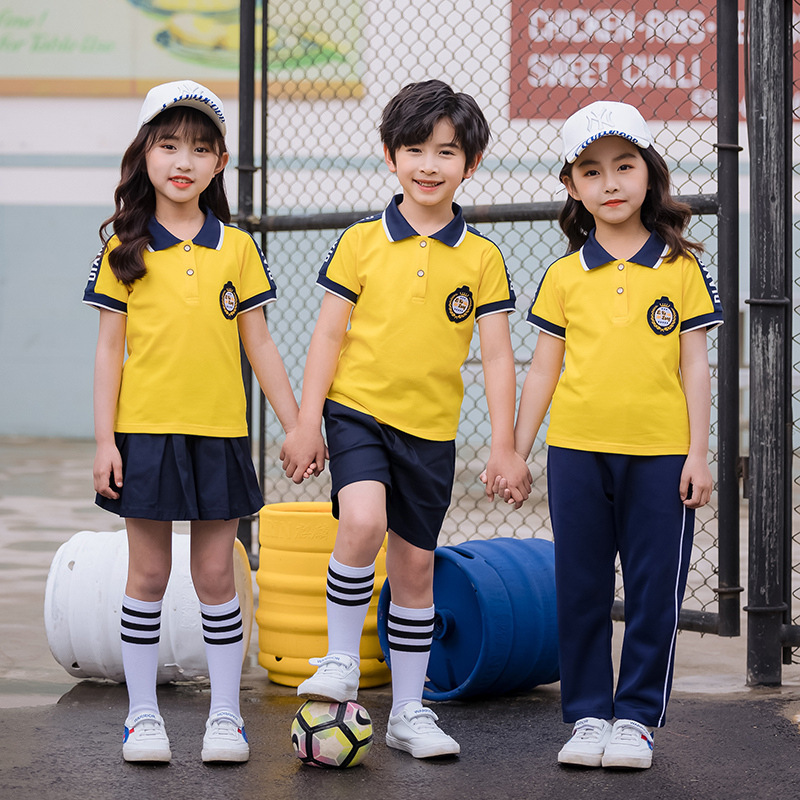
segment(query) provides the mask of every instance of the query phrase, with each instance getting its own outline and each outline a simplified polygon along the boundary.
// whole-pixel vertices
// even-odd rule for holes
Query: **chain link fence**
[[[716,3],[654,3],[634,0],[514,0],[500,3],[477,0],[442,0],[435,4],[403,0],[364,0],[360,2],[278,0],[267,4],[269,97],[265,110],[257,109],[266,126],[262,189],[254,207],[265,217],[357,212],[362,215],[382,210],[399,187],[385,166],[377,128],[383,106],[403,85],[436,77],[475,97],[489,121],[492,137],[481,167],[455,196],[463,207],[564,200],[565,194],[556,177],[562,161],[558,134],[562,121],[582,105],[594,99],[615,99],[639,106],[655,135],[655,147],[666,157],[678,196],[716,193]],[[530,460],[535,482],[532,496],[521,510],[487,502],[478,478],[488,454],[489,428],[476,335],[464,372],[465,393],[458,439],[458,467],[452,503],[439,544],[499,536],[550,537],[544,469],[544,426]],[[299,396],[306,353],[322,295],[314,280],[326,252],[342,228],[265,233],[264,248],[278,282],[279,302],[269,308],[269,323]],[[566,242],[555,220],[475,224],[501,248],[520,299],[511,324],[520,389],[537,337],[523,317],[546,267],[566,251]],[[715,602],[717,515],[714,500],[698,514],[686,606],[703,611]],[[328,473],[297,488],[283,476],[277,457],[282,436],[278,424],[267,410],[263,480],[267,502],[328,499]],[[716,216],[695,216],[688,236],[706,245],[704,261],[718,281]],[[711,463],[714,471],[717,451],[716,411],[712,410]],[[716,334],[708,340],[716,382]]]

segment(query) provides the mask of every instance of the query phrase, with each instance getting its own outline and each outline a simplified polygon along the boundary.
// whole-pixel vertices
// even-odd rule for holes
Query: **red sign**
[[[716,117],[716,1],[700,0],[687,7],[634,0],[556,0],[512,0],[510,118],[531,119],[565,118],[582,105],[597,99],[627,101],[639,107],[646,118],[665,120],[712,119]]]

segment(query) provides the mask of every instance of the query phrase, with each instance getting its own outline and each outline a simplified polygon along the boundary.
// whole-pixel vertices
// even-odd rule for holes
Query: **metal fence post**
[[[255,0],[240,0],[240,36],[239,89],[239,146],[237,170],[238,174],[238,210],[237,221],[238,225],[246,229],[253,212],[253,176],[254,108],[255,72],[254,68],[255,14]],[[252,431],[253,380],[251,367],[242,349],[242,369],[247,405],[247,416],[248,430]],[[241,540],[253,566],[254,558],[252,551],[252,519],[243,517],[239,522],[237,536]]]
[[[719,542],[718,582],[719,636],[740,636],[740,543],[738,462],[739,458],[739,242],[738,152],[742,150],[738,143],[739,108],[738,51],[738,17],[736,0],[718,0],[717,54],[718,142],[718,237],[719,289],[726,320],[718,335],[718,520]]]
[[[261,0],[262,15],[260,37],[261,78],[260,149],[260,161],[261,217],[254,213],[253,222],[254,226],[258,226],[268,206],[268,149],[267,145],[269,113],[268,107],[269,97],[269,39],[270,5],[269,0]],[[258,464],[261,487],[266,500],[267,446],[267,403],[263,392],[259,392],[259,451]],[[262,251],[269,262],[268,239],[262,228],[260,235],[260,242]],[[265,308],[265,314],[269,320],[269,311]]]
[[[747,684],[778,685],[781,681],[781,637],[784,615],[788,608],[784,594],[784,563],[789,519],[787,515],[791,475],[787,468],[791,454],[790,413],[791,390],[789,360],[791,303],[787,283],[791,281],[789,198],[790,165],[787,92],[791,84],[790,54],[791,4],[781,0],[750,0],[746,23],[748,31],[746,50],[748,59],[747,112],[751,167],[750,320],[750,481],[749,537],[750,549],[748,587]]]

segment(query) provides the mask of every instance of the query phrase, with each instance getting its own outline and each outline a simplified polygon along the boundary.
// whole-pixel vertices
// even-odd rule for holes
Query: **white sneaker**
[[[653,747],[653,739],[652,730],[638,722],[628,719],[620,719],[614,723],[610,741],[606,747],[602,760],[602,767],[618,767],[640,769],[645,769],[650,767],[652,763]]]
[[[324,657],[309,659],[311,664],[318,667],[316,673],[304,681],[298,686],[297,695],[308,699],[344,702],[357,699],[360,673],[358,662],[349,656],[341,654],[329,654]]]
[[[249,758],[250,750],[242,718],[229,711],[222,710],[214,713],[207,719],[201,755],[203,762],[246,762]]]
[[[171,758],[170,744],[165,729],[163,717],[154,712],[144,712],[132,717],[127,718],[124,725],[123,752],[124,760],[130,762],[169,762]]]
[[[390,716],[385,739],[388,746],[408,752],[416,758],[425,758],[449,755],[456,755],[460,753],[460,746],[454,739],[442,731],[436,724],[438,717],[430,708],[424,707],[419,703],[413,702],[406,705],[400,714]]]
[[[603,762],[603,755],[612,733],[612,726],[610,722],[599,718],[586,717],[577,721],[574,725],[571,737],[558,754],[558,763],[579,765],[591,767],[600,767]]]

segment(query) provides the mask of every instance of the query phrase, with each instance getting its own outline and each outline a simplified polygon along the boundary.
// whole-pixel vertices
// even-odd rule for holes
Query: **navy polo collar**
[[[667,253],[667,247],[662,238],[655,232],[651,232],[648,240],[636,254],[627,260],[630,262],[654,269],[658,267]],[[601,247],[595,237],[595,229],[590,232],[587,240],[579,252],[582,264],[587,271],[617,260]]]
[[[395,196],[383,213],[382,218],[385,231],[389,240],[395,242],[419,235],[408,222],[402,214],[398,206],[402,201],[404,195],[400,194]],[[466,233],[466,226],[461,207],[453,202],[452,207],[454,218],[443,228],[429,237],[437,240],[451,247],[456,247],[463,239]]]
[[[224,227],[210,210],[205,210],[206,218],[202,227],[192,241],[195,245],[217,250],[221,243]],[[150,249],[154,251],[162,251],[182,242],[156,220],[155,215],[149,220],[148,229],[151,236]]]

